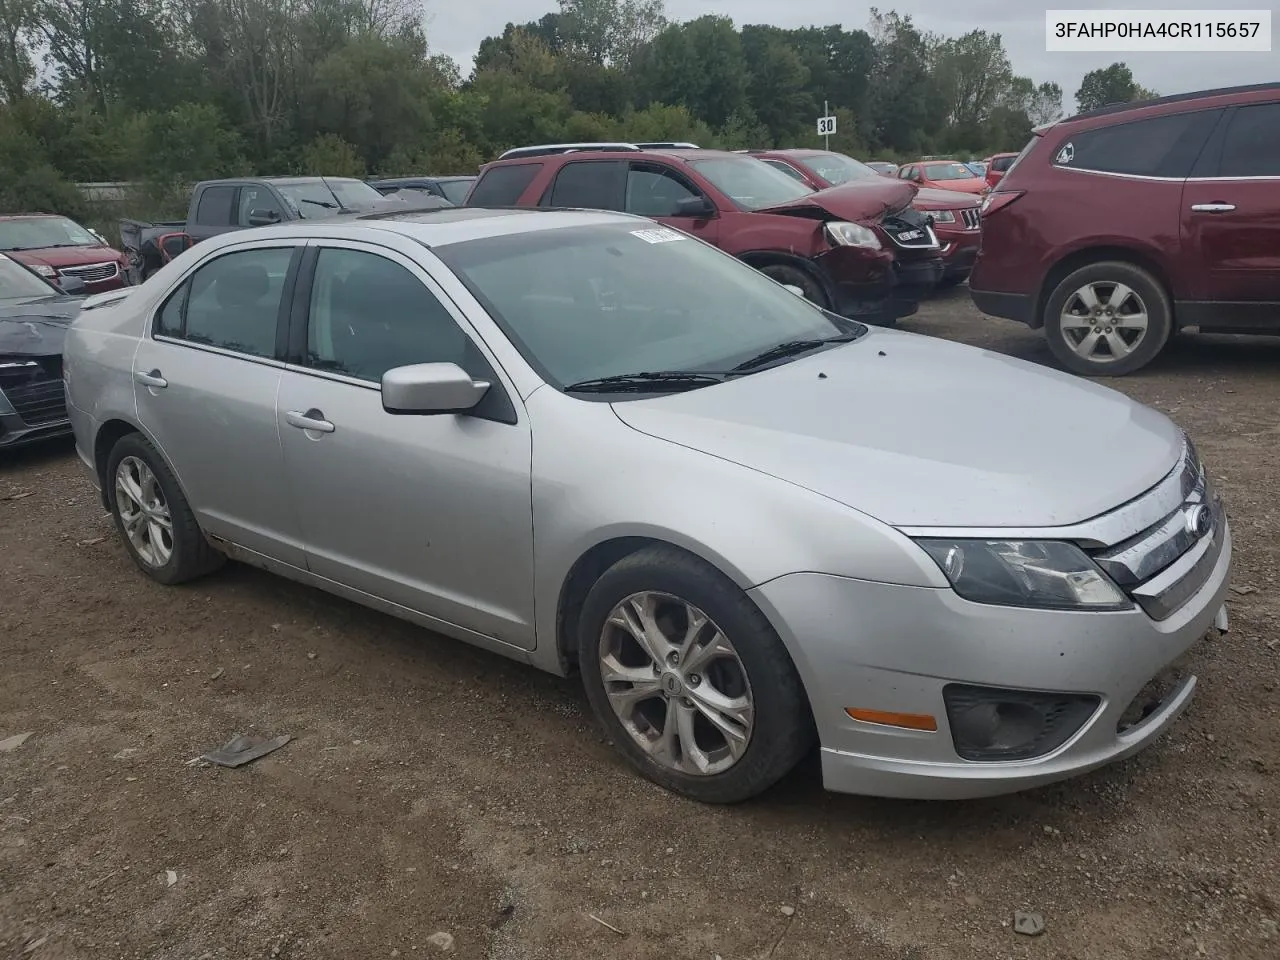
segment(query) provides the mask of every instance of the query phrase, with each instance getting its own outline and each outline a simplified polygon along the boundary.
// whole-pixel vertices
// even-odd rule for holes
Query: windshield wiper
[[[797,355],[829,344],[850,342],[858,337],[857,332],[830,337],[787,341],[770,348],[755,356],[733,367],[731,372],[739,372],[752,370],[777,360]]]
[[[714,372],[665,371],[631,373],[584,380],[570,384],[563,388],[565,392],[596,392],[600,393],[687,390],[723,382],[727,374]]]
[[[328,209],[341,209],[338,204],[329,202],[307,198],[300,198],[300,202],[312,204]]]

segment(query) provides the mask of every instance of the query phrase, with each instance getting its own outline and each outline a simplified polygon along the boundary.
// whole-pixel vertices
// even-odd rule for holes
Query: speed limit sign
[[[828,136],[836,134],[837,122],[837,118],[834,116],[826,116],[818,118],[817,123],[817,131],[820,136]]]

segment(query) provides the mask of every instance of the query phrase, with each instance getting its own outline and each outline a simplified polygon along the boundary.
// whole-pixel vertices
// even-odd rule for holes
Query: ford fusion
[[[627,215],[581,211],[450,209],[251,229],[211,239],[182,254],[138,288],[91,298],[68,334],[65,363],[70,411],[79,453],[138,568],[164,585],[208,575],[231,557],[559,674],[580,673],[594,711],[624,758],[647,778],[702,802],[737,802],[768,789],[817,746],[829,790],[898,797],[960,798],[1008,792],[1060,780],[1140,751],[1174,722],[1195,693],[1194,646],[1224,622],[1231,538],[1221,503],[1193,445],[1169,419],[1110,390],[1039,366],[927,337],[865,326],[824,311],[735,259],[681,232]]]

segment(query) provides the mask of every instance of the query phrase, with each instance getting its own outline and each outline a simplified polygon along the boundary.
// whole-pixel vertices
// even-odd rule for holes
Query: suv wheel
[[[781,284],[796,287],[803,291],[804,297],[808,300],[825,309],[829,309],[828,301],[820,283],[808,273],[800,268],[777,263],[759,268],[762,273]]]
[[[813,727],[799,674],[771,624],[736,584],[699,560],[671,547],[653,546],[626,557],[605,572],[588,593],[579,623],[579,661],[588,700],[612,741],[642,775],[671,790],[706,803],[733,803],[753,797],[776,783],[800,761],[814,743]]]
[[[1044,326],[1048,344],[1057,361],[1073,373],[1089,376],[1119,376],[1134,372],[1147,364],[1161,351],[1170,335],[1172,316],[1170,300],[1162,285],[1148,272],[1132,264],[1116,261],[1092,263],[1069,274],[1051,293],[1045,305]]]

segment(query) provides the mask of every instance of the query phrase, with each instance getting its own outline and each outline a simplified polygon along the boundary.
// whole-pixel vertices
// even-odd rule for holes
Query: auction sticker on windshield
[[[665,227],[655,227],[632,231],[631,234],[651,244],[670,242],[685,239],[683,234]]]

